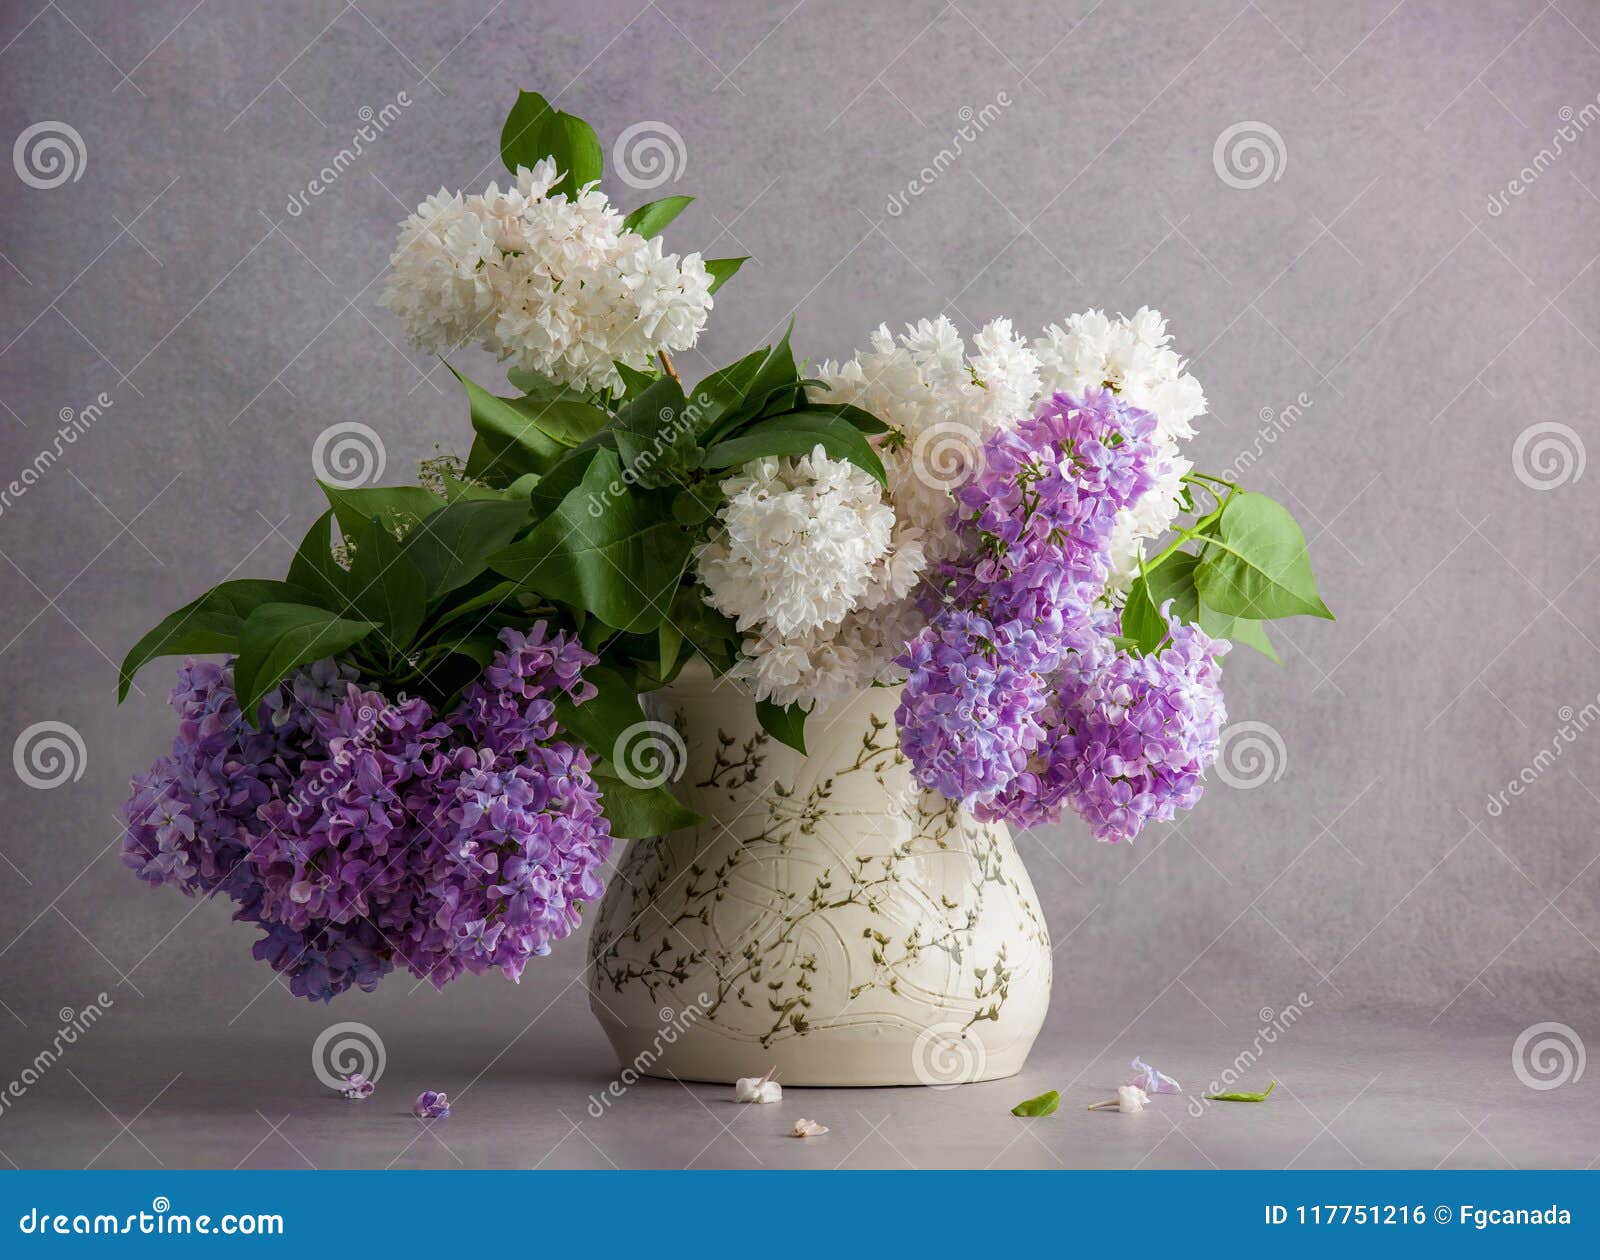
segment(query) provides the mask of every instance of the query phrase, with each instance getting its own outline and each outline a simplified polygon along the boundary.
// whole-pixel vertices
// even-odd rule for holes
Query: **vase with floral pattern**
[[[981,823],[956,805],[917,787],[895,738],[898,688],[874,688],[813,713],[806,723],[807,756],[781,744],[760,727],[748,694],[693,667],[652,699],[676,776],[671,789],[706,821],[664,837],[626,844],[596,918],[589,950],[591,1006],[624,1065],[639,1074],[723,1083],[772,1071],[783,1085],[943,1085],[1004,1077],[1019,1072],[1045,1017],[1051,982],[1051,947],[1034,890],[1005,825]]]

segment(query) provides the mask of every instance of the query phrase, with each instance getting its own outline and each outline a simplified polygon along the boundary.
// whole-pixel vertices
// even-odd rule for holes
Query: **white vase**
[[[783,1085],[944,1085],[1009,1076],[1020,1070],[1045,1017],[1051,981],[1051,948],[1033,888],[1004,825],[981,823],[941,797],[917,790],[895,736],[898,688],[875,688],[813,714],[806,724],[807,757],[781,744],[760,729],[750,697],[699,667],[651,698],[653,715],[680,733],[687,754],[671,790],[708,821],[660,839],[627,841],[590,938],[590,1003],[625,1068],[639,1074],[723,1083],[774,1070]]]

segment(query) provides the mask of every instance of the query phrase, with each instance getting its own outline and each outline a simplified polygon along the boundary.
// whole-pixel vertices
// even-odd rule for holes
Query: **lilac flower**
[[[985,443],[983,472],[956,492],[960,557],[944,566],[929,605],[930,623],[898,662],[910,675],[898,714],[901,743],[918,781],[968,805],[981,817],[1029,826],[1057,820],[1068,804],[1105,840],[1132,839],[1151,818],[1167,820],[1199,799],[1202,774],[1215,759],[1223,709],[1216,660],[1227,648],[1192,626],[1173,624],[1167,647],[1147,657],[1119,651],[1111,639],[1116,615],[1104,602],[1111,531],[1118,514],[1152,488],[1158,468],[1154,417],[1105,391],[1091,391],[1080,401],[1058,393],[1015,430],[995,434]]]
[[[447,1095],[442,1092],[426,1090],[419,1095],[412,1106],[413,1115],[420,1119],[434,1120],[450,1118],[451,1110]]]
[[[1003,795],[976,807],[980,817],[1004,819],[1023,826],[1054,822],[1068,803],[1103,841],[1132,840],[1150,819],[1168,821],[1200,800],[1203,773],[1215,762],[1226,712],[1221,692],[1218,660],[1230,645],[1210,638],[1196,626],[1170,621],[1170,641],[1159,653],[1139,657],[1119,650],[1106,638],[1089,652],[1070,654],[1052,681],[1056,707],[1047,717],[1052,732],[1029,767]]]
[[[1045,401],[1032,418],[985,441],[982,472],[957,491],[957,523],[964,554],[944,570],[945,587],[958,605],[979,607],[995,622],[1018,620],[1063,648],[1086,645],[1090,641],[1089,620],[1107,581],[1110,533],[1118,512],[1155,484],[1154,415],[1130,406],[1108,391],[1090,391],[1081,403],[1062,393]]]
[[[371,1096],[375,1089],[375,1084],[360,1073],[351,1073],[344,1078],[341,1094],[345,1099],[358,1101],[364,1100]]]
[[[947,608],[910,643],[898,663],[910,673],[896,716],[902,743],[918,781],[954,799],[983,799],[1003,787],[1021,770],[1044,732],[1036,719],[1046,700],[1041,677],[1033,671],[1038,652],[1035,634],[1011,624],[996,627],[977,614]]]
[[[1136,1056],[1132,1061],[1133,1076],[1127,1084],[1140,1088],[1147,1095],[1182,1092],[1181,1087],[1175,1079],[1162,1073]]]
[[[424,700],[386,697],[351,680],[348,671],[326,661],[299,671],[261,702],[253,729],[238,711],[231,666],[186,661],[171,701],[180,721],[172,752],[132,782],[122,860],[150,885],[173,884],[192,897],[223,893],[236,903],[235,917],[262,927],[252,954],[287,976],[294,995],[325,1001],[353,986],[369,991],[397,964],[440,985],[464,971],[499,969],[511,978],[577,925],[580,906],[598,899],[611,836],[584,750],[555,738],[554,697],[583,703],[595,693],[581,673],[597,659],[577,642],[539,622],[526,633],[502,630],[502,649],[446,721],[438,719]]]

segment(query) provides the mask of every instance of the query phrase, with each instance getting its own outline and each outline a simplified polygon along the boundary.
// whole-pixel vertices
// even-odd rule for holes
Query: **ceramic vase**
[[[916,787],[895,735],[898,688],[874,688],[813,713],[807,721],[805,757],[761,729],[748,694],[697,666],[648,700],[658,731],[655,765],[674,776],[670,789],[706,821],[662,838],[625,842],[589,939],[590,1003],[625,1069],[640,1074],[720,1083],[773,1071],[784,1086],[949,1085],[1009,1076],[1020,1070],[1045,1018],[1051,982],[1051,947],[1034,890],[1005,825],[979,822],[958,806]]]

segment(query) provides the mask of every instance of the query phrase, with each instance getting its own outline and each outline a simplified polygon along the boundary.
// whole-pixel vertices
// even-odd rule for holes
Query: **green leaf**
[[[582,704],[575,704],[563,693],[554,697],[556,719],[561,729],[583,741],[598,759],[612,760],[626,733],[645,719],[636,691],[622,675],[602,665],[584,670],[584,680],[596,686],[596,694]]]
[[[360,618],[383,629],[380,639],[392,659],[400,659],[411,644],[426,612],[427,587],[421,570],[408,556],[400,543],[380,521],[372,520],[358,537],[349,575],[350,608]]]
[[[860,432],[871,435],[883,434],[890,431],[890,426],[875,416],[861,408],[851,404],[845,403],[808,400],[802,410],[821,411],[836,415],[846,420]]]
[[[1011,1108],[1011,1114],[1020,1117],[1043,1117],[1054,1113],[1059,1109],[1060,1097],[1058,1091],[1050,1090],[1036,1097],[1024,1101]]]
[[[697,448],[693,426],[683,420],[686,402],[681,385],[670,377],[661,377],[631,400],[618,413],[611,432],[623,467],[636,484],[648,488],[686,484],[694,467]]]
[[[584,120],[558,110],[537,93],[522,91],[508,114],[500,140],[501,155],[508,170],[515,174],[519,166],[533,168],[541,158],[552,157],[563,176],[551,191],[573,197],[580,188],[601,178],[604,164],[603,149],[592,127]]]
[[[469,476],[499,484],[527,474],[545,475],[566,453],[605,428],[611,419],[606,412],[588,402],[582,394],[556,386],[531,392],[519,400],[497,397],[451,367],[467,392],[472,426],[477,437],[470,452],[466,470]]]
[[[764,730],[782,743],[805,755],[804,729],[807,713],[797,704],[779,706],[769,701],[757,701],[756,708],[758,720]]]
[[[705,267],[712,277],[709,292],[713,294],[748,261],[749,256],[741,256],[726,258],[705,260]]]
[[[682,632],[673,622],[670,615],[658,626],[658,652],[660,676],[665,677],[670,675],[677,661],[684,637]]]
[[[1275,1087],[1275,1081],[1272,1081],[1264,1092],[1232,1092],[1203,1095],[1207,1100],[1216,1101],[1239,1102],[1262,1102],[1270,1095]]]
[[[431,623],[435,629],[440,628],[472,613],[510,600],[519,588],[517,583],[507,580],[499,582],[467,599],[460,604],[436,612]]]
[[[1204,536],[1205,550],[1196,568],[1196,584],[1201,598],[1217,612],[1261,621],[1303,614],[1332,619],[1332,615],[1318,595],[1303,534],[1290,513],[1278,502],[1259,493],[1241,492],[1229,499],[1213,535]]]
[[[562,391],[565,387],[553,378],[535,370],[513,366],[507,370],[507,378],[509,383],[522,394],[545,394]]]
[[[791,414],[760,422],[713,446],[702,456],[702,467],[715,470],[740,467],[753,460],[769,456],[793,456],[809,454],[819,443],[832,458],[848,460],[869,473],[882,484],[887,484],[886,474],[880,458],[865,436],[850,423],[832,414],[813,412],[796,412]]]
[[[332,548],[332,532],[334,514],[331,509],[318,519],[304,537],[290,565],[287,577],[288,583],[310,594],[304,598],[297,597],[293,602],[312,603],[342,614],[348,606],[349,573],[334,559]]]
[[[423,576],[428,598],[433,599],[470,582],[487,568],[487,556],[510,543],[530,517],[528,501],[496,500],[465,500],[450,504],[424,521],[405,538],[402,550]]]
[[[538,474],[529,473],[502,487],[488,485],[476,480],[458,478],[447,473],[441,473],[441,480],[447,505],[465,501],[520,501],[526,506],[530,490],[539,480]]]
[[[249,614],[260,605],[275,602],[316,603],[314,594],[293,584],[277,581],[245,579],[224,582],[172,613],[141,638],[128,653],[119,670],[118,703],[125,699],[137,671],[148,661],[163,656],[237,652],[239,635]]]
[[[1219,612],[1201,601],[1195,582],[1198,558],[1186,552],[1176,552],[1135,581],[1130,588],[1122,616],[1122,628],[1132,647],[1143,655],[1156,651],[1167,635],[1167,627],[1156,611],[1163,600],[1172,599],[1172,612],[1184,623],[1198,624],[1206,634],[1250,647],[1276,662],[1277,656],[1260,622]]]
[[[627,401],[636,397],[656,381],[663,374],[653,371],[640,371],[620,361],[614,361],[614,365],[623,382],[624,386],[620,401]]]
[[[497,572],[546,597],[592,612],[607,625],[632,634],[656,629],[665,613],[689,559],[692,540],[675,522],[661,517],[622,483],[620,462],[613,451],[597,448],[582,479],[527,537],[489,556],[489,565]]]
[[[573,450],[546,476],[540,479],[529,494],[533,519],[543,519],[558,508],[561,503],[587,476],[595,460],[605,448],[599,445]]]
[[[464,657],[474,662],[480,670],[487,667],[502,646],[496,634],[469,633],[443,640],[430,650],[439,660],[453,655]]]
[[[1154,653],[1168,634],[1168,627],[1158,611],[1166,600],[1172,600],[1171,612],[1180,621],[1193,625],[1199,618],[1200,602],[1194,579],[1197,557],[1185,552],[1176,552],[1135,580],[1129,591],[1122,615],[1122,634],[1133,640],[1142,654]]]
[[[803,393],[799,388],[799,375],[790,344],[793,322],[792,317],[783,337],[775,345],[756,351],[708,378],[696,387],[693,408],[697,435],[708,444],[735,431],[742,423],[756,418],[772,395],[794,390],[788,410]],[[712,407],[701,408],[702,393],[714,399]]]
[[[635,232],[648,239],[657,235],[687,208],[694,198],[686,195],[672,195],[640,206],[626,216],[623,222],[624,228]]]
[[[1262,622],[1246,618],[1233,617],[1219,613],[1202,603],[1200,610],[1200,626],[1204,632],[1216,638],[1225,638],[1236,644],[1249,647],[1275,662],[1279,659]]]
[[[358,537],[371,519],[378,519],[391,531],[407,528],[446,505],[442,497],[421,486],[367,487],[348,488],[319,482],[334,512],[342,533],[347,538]]]
[[[643,789],[632,787],[614,774],[601,763],[593,772],[594,781],[601,794],[601,803],[610,824],[613,837],[620,839],[645,839],[658,837],[702,821],[701,816],[684,806],[664,787]]]
[[[245,620],[239,634],[239,653],[235,668],[235,687],[241,710],[253,724],[260,698],[297,666],[330,657],[350,647],[379,627],[372,621],[343,619],[323,609],[292,602],[274,602],[257,605]]]

